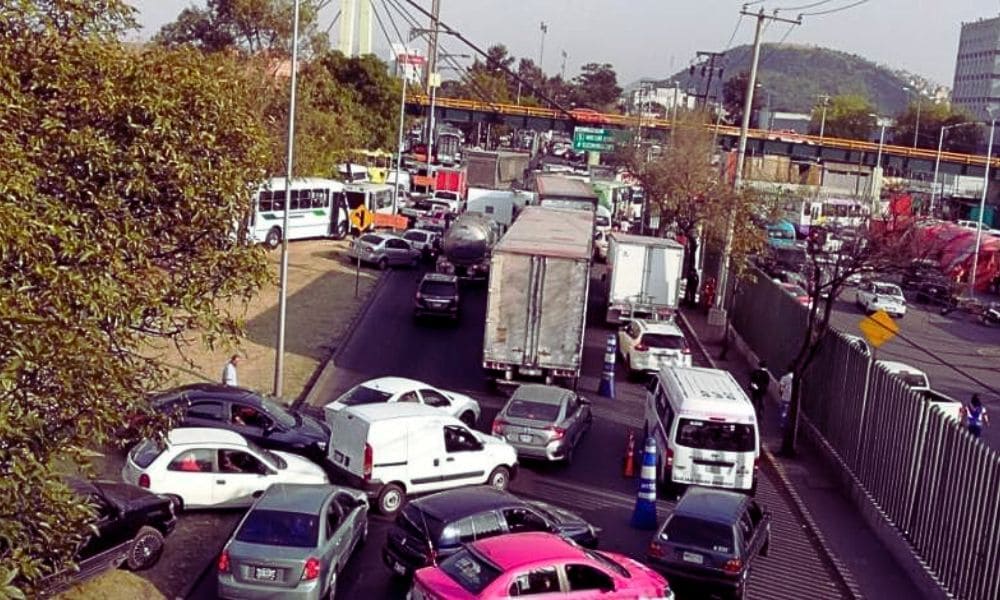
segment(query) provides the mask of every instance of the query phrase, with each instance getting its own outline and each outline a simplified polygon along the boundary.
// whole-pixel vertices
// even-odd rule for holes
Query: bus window
[[[375,209],[386,208],[391,207],[392,203],[392,199],[391,194],[387,191],[384,190],[380,192],[377,192],[375,200]]]
[[[275,193],[272,203],[272,211],[284,211],[284,206],[285,200],[284,191],[279,193]]]
[[[301,190],[292,190],[289,201],[289,210],[293,211],[299,209],[300,196]]]
[[[366,206],[366,197],[365,192],[351,191],[344,192],[350,210],[356,209],[360,206]]]
[[[272,211],[272,192],[266,191],[262,191],[259,195],[259,211],[261,212]]]

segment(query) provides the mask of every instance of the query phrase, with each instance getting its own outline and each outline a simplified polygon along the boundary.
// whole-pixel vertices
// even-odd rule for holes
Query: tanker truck
[[[500,236],[500,226],[491,218],[479,213],[464,213],[454,221],[443,236],[442,245],[442,253],[439,257],[436,268],[439,273],[457,276],[461,279],[486,279],[488,275],[492,249]]]

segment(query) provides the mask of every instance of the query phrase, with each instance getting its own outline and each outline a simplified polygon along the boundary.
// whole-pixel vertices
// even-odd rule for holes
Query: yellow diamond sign
[[[884,311],[880,310],[864,318],[859,323],[859,328],[864,336],[872,347],[877,348],[894,337],[899,332],[899,325]]]

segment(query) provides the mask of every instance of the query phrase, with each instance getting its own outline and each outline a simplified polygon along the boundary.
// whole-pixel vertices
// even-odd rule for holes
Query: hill
[[[798,112],[809,112],[816,103],[819,95],[859,94],[865,96],[877,107],[880,114],[899,114],[914,97],[905,87],[919,90],[928,97],[937,86],[922,78],[906,72],[879,65],[862,57],[844,52],[820,47],[786,44],[763,44],[758,70],[761,100],[766,105],[770,93],[771,109]],[[711,96],[721,96],[723,83],[750,68],[752,46],[746,45],[730,49],[720,63],[724,69],[721,81],[713,77]],[[707,77],[703,78],[698,68],[692,76],[686,68],[670,77],[656,81],[669,88],[671,79],[677,81],[682,89],[695,88],[699,94],[704,93]]]

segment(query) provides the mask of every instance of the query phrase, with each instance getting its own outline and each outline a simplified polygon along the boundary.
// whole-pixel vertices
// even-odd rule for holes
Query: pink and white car
[[[448,600],[495,599],[526,595],[544,594],[544,598],[588,599],[593,598],[609,599],[640,598],[671,600],[675,597],[665,578],[645,565],[622,555],[585,549],[557,535],[537,532],[504,535],[472,542],[434,567],[427,567],[416,572],[409,600]]]

